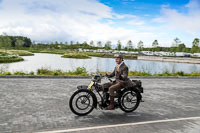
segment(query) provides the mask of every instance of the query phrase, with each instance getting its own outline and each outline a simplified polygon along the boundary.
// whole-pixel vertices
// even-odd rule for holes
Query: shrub
[[[5,73],[3,74],[5,75],[12,75],[11,72],[7,72]]]
[[[14,75],[27,75],[27,74],[21,71],[17,71],[19,72],[14,72],[13,76]]]
[[[184,72],[182,71],[178,72],[175,74],[179,76],[184,76]]]
[[[59,75],[63,75],[63,72],[60,70],[55,70],[53,75],[56,75],[54,76]]]
[[[34,72],[32,71],[28,74],[30,75],[34,75]]]
[[[87,73],[86,68],[82,67],[77,67],[75,73],[75,74],[79,74],[80,75],[86,73]]]
[[[50,70],[46,68],[42,68],[37,70],[37,75],[53,75],[53,71]]]

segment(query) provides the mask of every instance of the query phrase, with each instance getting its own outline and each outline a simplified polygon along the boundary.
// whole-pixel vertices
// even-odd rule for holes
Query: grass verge
[[[69,71],[65,72],[61,70],[51,70],[47,68],[44,68],[38,69],[36,73],[32,72],[27,73],[22,71],[15,72],[13,73],[4,71],[0,69],[0,75],[19,75],[26,76],[24,75],[31,76],[35,76],[33,75],[40,76],[90,76],[95,73],[88,73],[84,67],[79,67],[75,69],[77,70],[71,71]],[[179,72],[172,73],[168,72],[165,72],[156,74],[152,74],[148,72],[142,72],[134,71],[130,71],[129,74],[129,76],[146,76],[148,77],[153,76],[157,77],[161,76],[164,77],[168,76],[177,77],[189,76],[193,77],[200,76],[200,73],[198,72],[189,73]],[[107,73],[105,72],[99,72],[104,75]]]

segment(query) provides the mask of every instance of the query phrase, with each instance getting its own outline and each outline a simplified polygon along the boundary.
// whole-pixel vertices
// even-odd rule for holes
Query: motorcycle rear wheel
[[[131,90],[126,90],[128,91],[124,91],[121,95],[118,100],[120,109],[123,111],[128,113],[131,112],[135,111],[138,107],[140,103],[140,99],[139,94],[137,91]],[[132,106],[128,107],[128,105],[128,104],[129,104],[130,105]],[[127,104],[126,104],[126,102],[129,103]]]

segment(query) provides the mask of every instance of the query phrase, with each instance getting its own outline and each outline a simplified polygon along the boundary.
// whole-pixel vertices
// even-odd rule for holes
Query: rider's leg
[[[113,85],[109,88],[110,100],[110,104],[107,108],[106,106],[106,110],[110,110],[114,109],[114,91],[119,90],[117,89],[121,89],[121,85],[120,82],[117,82],[117,83]]]
[[[102,86],[102,90],[101,91],[107,92],[108,91],[108,87],[109,88],[114,84],[111,82],[107,82],[109,83],[104,83]]]

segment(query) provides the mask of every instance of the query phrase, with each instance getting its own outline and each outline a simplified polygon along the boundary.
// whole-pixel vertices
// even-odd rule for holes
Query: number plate
[[[88,89],[91,89],[92,85],[93,87],[94,82],[92,80],[88,87]]]

